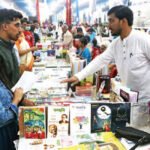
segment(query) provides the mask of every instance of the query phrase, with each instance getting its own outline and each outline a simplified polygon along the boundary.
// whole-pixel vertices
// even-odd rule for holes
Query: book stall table
[[[108,147],[112,148],[110,143],[116,144],[115,145],[122,150],[126,149],[121,145],[121,142],[127,147],[134,145],[129,144],[126,140],[122,139],[120,143],[120,141],[116,138],[115,138],[112,132],[110,132],[111,123],[109,124],[111,120],[109,107],[106,106],[111,106],[113,111],[113,107],[117,106],[112,103],[104,103],[106,102],[101,103],[97,102],[89,103],[84,103],[78,100],[78,102],[73,102],[69,101],[65,102],[54,102],[50,103],[47,107],[39,106],[39,110],[43,109],[47,110],[47,114],[45,118],[45,120],[47,116],[47,121],[44,128],[45,130],[43,135],[43,130],[35,130],[30,135],[28,130],[24,130],[26,138],[20,138],[19,143],[19,148],[17,149],[23,150],[23,148],[30,149],[57,149],[75,149],[79,148],[85,150],[87,149],[87,145],[92,150],[92,148],[96,149],[102,146],[106,146],[105,144],[109,143]],[[24,108],[24,114],[26,113],[26,109],[32,114],[35,112],[34,108],[27,107],[27,108]],[[28,124],[32,120],[30,115],[30,121],[24,116],[23,126]],[[123,107],[122,103],[118,103],[118,107],[117,111]],[[41,137],[47,133],[48,138],[42,140]],[[148,148],[148,144],[147,146],[140,148],[136,149],[143,150]],[[113,119],[113,128],[114,126],[115,118],[120,118],[116,115]],[[106,111],[103,115],[101,112],[105,107]],[[65,120],[63,124],[61,124],[61,120],[65,117]],[[91,133],[91,128],[96,131],[96,133]],[[34,126],[40,126],[38,122],[36,122]],[[68,135],[69,125],[71,130],[69,131],[71,136]],[[121,119],[126,118],[122,113]],[[100,132],[97,130],[105,130],[105,132]],[[126,103],[127,108],[129,109],[129,104]],[[100,120],[100,126],[97,126],[97,124]],[[103,119],[99,120],[98,121],[98,117]],[[38,121],[38,118],[33,120]],[[112,114],[116,113],[112,111]],[[40,139],[35,139],[33,138],[40,138]],[[98,113],[96,113],[96,108]],[[38,109],[38,106],[35,108]],[[33,117],[36,118],[36,115]],[[45,113],[45,111],[41,111]],[[39,112],[37,116],[39,116]],[[93,120],[97,119],[97,121]],[[89,109],[94,109],[92,110]],[[57,126],[57,131],[56,129]]]
[[[36,64],[33,69],[33,73],[37,75],[37,80],[32,86],[30,91],[26,93],[26,98],[31,100],[35,102],[38,106],[28,107],[20,107],[19,111],[19,115],[20,135],[18,146],[18,150],[76,150],[97,150],[101,149],[116,150],[127,150],[135,144],[130,144],[125,140],[120,140],[113,135],[115,134],[111,131],[115,131],[116,127],[123,127],[129,124],[146,131],[150,131],[149,116],[149,108],[147,104],[135,105],[128,103],[120,102],[114,103],[106,101],[98,101],[89,96],[78,96],[74,93],[74,97],[70,97],[71,95],[68,90],[67,84],[60,84],[61,80],[68,77],[68,74],[71,70],[71,65],[66,63],[64,60],[59,60],[59,62],[51,57],[43,66]],[[139,147],[135,150],[147,150],[150,146],[150,145],[146,145],[143,147]],[[140,122],[136,117],[141,118]],[[145,116],[142,119],[141,116],[141,115]]]

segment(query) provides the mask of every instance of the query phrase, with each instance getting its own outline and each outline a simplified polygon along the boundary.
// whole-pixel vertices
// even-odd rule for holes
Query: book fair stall
[[[26,90],[26,98],[36,103],[36,106],[23,106],[19,108],[19,134],[20,136],[18,144],[18,150],[47,150],[51,149],[56,150],[107,150],[126,150],[130,149],[136,145],[138,146],[137,150],[146,150],[149,146],[147,145],[150,131],[149,129],[150,125],[150,103],[137,103],[138,99],[138,92],[132,91],[121,84],[119,77],[111,78],[107,75],[103,75],[99,72],[92,76],[88,77],[83,81],[74,85],[66,83],[59,83],[64,79],[78,72],[86,66],[86,60],[81,60],[77,58],[74,52],[62,48],[60,43],[54,43],[48,40],[47,43],[38,43],[39,50],[34,54],[39,57],[41,61],[35,62],[32,72],[25,71],[16,86],[20,87],[22,83],[27,83],[23,85]],[[142,141],[144,145],[143,147],[138,142],[144,135],[147,139]]]
[[[150,0],[81,0],[12,0],[2,0],[0,7],[0,150],[150,150],[150,14]]]

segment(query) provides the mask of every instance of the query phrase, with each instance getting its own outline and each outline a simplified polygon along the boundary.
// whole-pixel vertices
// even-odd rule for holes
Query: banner
[[[39,0],[36,0],[36,14],[38,22],[40,23],[40,17],[39,4]]]
[[[71,25],[71,0],[66,0],[66,23],[67,25]]]
[[[79,23],[79,11],[78,0],[76,0],[76,20],[75,20],[78,25]]]

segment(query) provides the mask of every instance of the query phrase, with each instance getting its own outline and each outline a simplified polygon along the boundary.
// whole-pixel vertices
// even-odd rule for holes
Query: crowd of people
[[[13,141],[18,138],[18,105],[24,105],[31,106],[36,105],[32,102],[24,99],[23,89],[17,88],[14,93],[10,90],[17,82],[24,71],[27,70],[31,71],[34,60],[33,53],[38,50],[36,43],[40,41],[41,35],[52,36],[56,39],[60,39],[63,45],[70,49],[73,45],[74,35],[69,31],[69,27],[65,24],[61,23],[60,22],[59,27],[56,32],[56,26],[44,26],[40,27],[40,25],[37,21],[29,22],[28,18],[23,18],[22,14],[16,10],[8,9],[0,9],[0,69],[1,67],[0,76],[0,134],[0,149],[11,150],[15,149]],[[81,43],[79,49],[79,57],[86,57],[86,51],[88,52],[88,61],[92,60],[91,59],[90,52],[88,48],[86,49],[87,41],[83,34],[81,40]]]
[[[28,18],[23,18],[22,14],[16,10],[8,9],[0,9],[0,148],[6,150],[14,150],[15,148],[13,141],[18,138],[18,105],[26,105],[31,106],[35,103],[24,99],[23,90],[24,89],[18,88],[13,93],[11,89],[18,81],[23,71],[27,70],[31,71],[34,60],[33,52],[38,50],[36,43],[39,42],[42,35],[49,36],[61,41],[64,48],[71,49],[73,46],[76,50],[77,58],[86,59],[88,64],[86,68],[74,76],[61,82],[76,82],[82,80],[87,76],[99,70],[107,64],[115,63],[119,74],[123,83],[128,87],[136,91],[139,91],[139,100],[150,100],[150,80],[149,76],[150,72],[150,41],[148,35],[132,29],[133,19],[133,12],[128,7],[120,5],[122,6],[116,6],[110,9],[108,13],[108,26],[111,31],[111,34],[116,37],[109,45],[107,42],[99,42],[96,36],[104,34],[98,25],[91,26],[87,24],[83,24],[74,26],[69,26],[63,22],[59,22],[59,25],[56,29],[56,26],[52,24],[47,24],[40,25],[37,21],[29,22]]]
[[[117,37],[113,40],[109,46],[102,54],[98,56],[88,65],[80,72],[69,78],[61,82],[74,82],[76,83],[82,80],[88,76],[103,68],[105,66],[110,64],[111,63],[115,63],[116,65],[117,70],[123,84],[127,87],[134,91],[138,91],[139,93],[139,102],[146,102],[150,101],[150,96],[149,92],[150,86],[149,72],[150,64],[150,57],[149,53],[150,47],[150,39],[149,35],[143,32],[141,32],[132,28],[133,22],[133,14],[132,10],[128,7],[121,5],[111,8],[108,12],[108,25],[112,35]]]

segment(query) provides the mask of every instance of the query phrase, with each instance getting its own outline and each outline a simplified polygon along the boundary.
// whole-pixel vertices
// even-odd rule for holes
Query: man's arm
[[[61,81],[61,83],[70,82],[78,82],[82,80],[88,76],[91,75],[102,68],[106,65],[108,65],[112,60],[113,62],[113,50],[110,48],[107,49],[107,50],[100,55],[98,56],[92,61],[82,70],[81,71],[70,78],[65,80]]]

